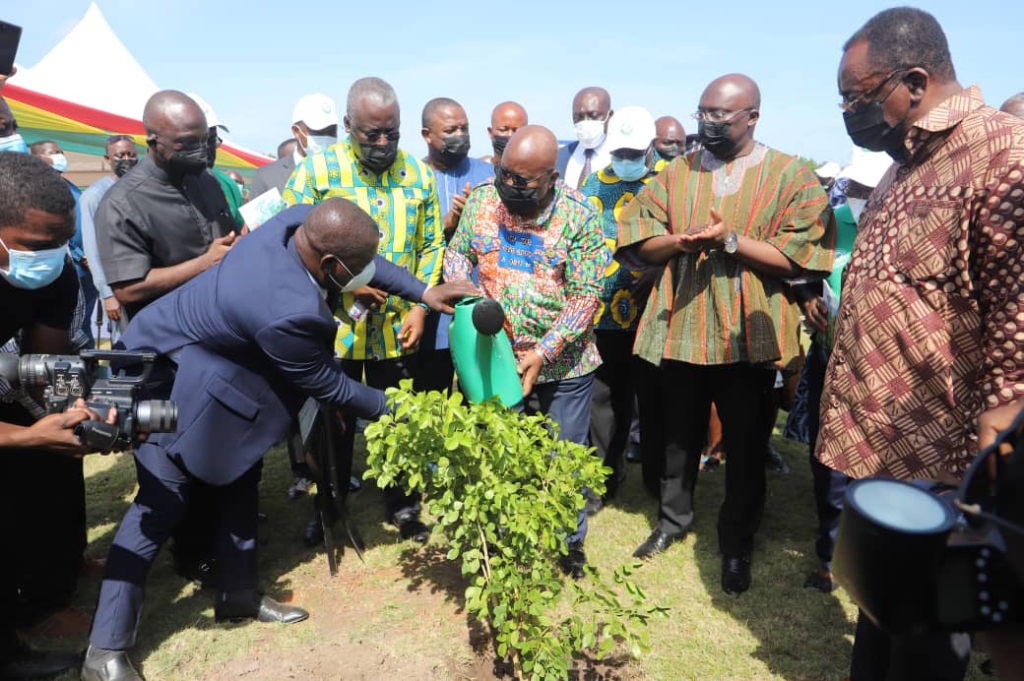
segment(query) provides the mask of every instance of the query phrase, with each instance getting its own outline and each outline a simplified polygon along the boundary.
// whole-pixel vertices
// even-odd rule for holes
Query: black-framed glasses
[[[502,183],[509,184],[516,187],[524,188],[535,182],[538,182],[550,176],[554,171],[550,170],[544,172],[537,176],[532,178],[528,178],[514,172],[508,170],[503,166],[498,166],[498,178]]]
[[[844,98],[837,105],[845,112],[852,112],[861,108],[874,98],[879,91],[897,75],[905,73],[908,69],[904,68],[900,68],[891,72],[882,79],[875,87],[851,100]],[[897,88],[893,88],[882,101],[885,101]]]
[[[708,121],[717,123],[730,121],[743,113],[755,111],[756,107],[747,107],[736,111],[729,111],[713,110],[709,111],[699,110],[690,115],[697,122],[703,122]]]
[[[398,141],[400,138],[400,131],[396,129],[380,130],[370,130],[368,131],[356,128],[365,139],[371,143],[375,143],[382,139],[385,139],[390,142]]]
[[[173,140],[169,142],[163,139],[158,135],[153,135],[152,138],[156,143],[169,147],[175,151],[184,151],[193,150],[197,148],[207,148],[209,143],[209,139],[207,135],[203,135],[197,138],[191,138],[180,140]]]

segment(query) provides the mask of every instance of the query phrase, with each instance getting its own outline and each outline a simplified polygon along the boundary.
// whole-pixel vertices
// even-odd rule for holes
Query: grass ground
[[[174,575],[167,552],[161,553],[151,574],[138,645],[132,656],[148,679],[493,679],[493,662],[478,628],[458,606],[462,584],[456,569],[444,560],[437,536],[424,550],[401,543],[395,531],[383,523],[383,502],[371,483],[348,502],[369,547],[362,562],[350,548],[343,557],[339,576],[330,578],[323,552],[305,548],[299,536],[311,513],[311,499],[290,502],[285,495],[291,476],[282,451],[274,450],[266,458],[260,508],[270,516],[260,531],[269,543],[260,550],[260,573],[264,589],[273,597],[303,605],[313,613],[310,621],[294,626],[214,625],[211,596]],[[723,493],[725,470],[701,475],[696,526],[686,540],[642,567],[636,578],[654,602],[672,609],[670,618],[653,622],[651,630],[652,651],[640,660],[601,670],[601,678],[642,679],[783,679],[791,681],[839,679],[847,675],[856,610],[842,591],[829,596],[803,587],[804,576],[816,565],[813,548],[814,513],[805,447],[776,438],[774,444],[794,469],[792,475],[769,474],[767,508],[753,557],[753,589],[739,598],[721,592],[714,522]],[[648,534],[656,513],[656,502],[644,492],[637,467],[629,467],[629,478],[617,501],[591,519],[587,550],[591,563],[609,571],[625,561]],[[89,515],[89,556],[103,557],[134,491],[134,469],[129,455],[91,456],[86,462]],[[91,612],[96,598],[96,582],[83,582],[77,604]],[[57,645],[84,646],[84,636]],[[984,678],[972,669],[971,680]]]

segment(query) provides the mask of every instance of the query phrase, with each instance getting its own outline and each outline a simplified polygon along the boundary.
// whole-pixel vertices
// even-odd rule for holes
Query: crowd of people
[[[178,573],[216,588],[216,619],[300,622],[310,613],[260,594],[256,568],[259,484],[264,453],[296,431],[298,410],[309,397],[342,410],[338,456],[351,460],[359,424],[388,412],[383,390],[409,377],[417,390],[456,390],[447,329],[453,302],[467,296],[487,296],[501,303],[523,388],[522,411],[546,413],[559,425],[559,437],[593,447],[609,469],[605,494],[585,493],[576,528],[567,528],[562,568],[573,579],[586,579],[588,518],[615,499],[629,459],[640,460],[644,485],[658,501],[658,522],[631,555],[655,561],[693,528],[699,471],[724,457],[725,496],[717,518],[722,590],[738,596],[752,588],[753,558],[765,504],[766,467],[780,464],[769,443],[782,403],[789,412],[786,434],[808,444],[818,525],[815,547],[820,563],[805,585],[828,593],[837,588],[831,565],[846,484],[861,477],[957,481],[975,454],[1024,406],[1024,93],[995,110],[958,81],[942,28],[926,11],[899,7],[875,15],[844,44],[838,78],[843,119],[855,149],[847,168],[818,168],[754,139],[762,104],[758,84],[743,74],[725,74],[706,85],[693,115],[698,131],[634,105],[615,108],[605,88],[585,87],[570,102],[576,141],[563,145],[517,101],[496,104],[488,129],[492,154],[472,159],[467,112],[448,96],[432,99],[422,108],[423,159],[401,146],[399,96],[385,80],[367,76],[350,85],[342,113],[325,94],[306,94],[293,108],[291,136],[250,182],[215,168],[222,124],[203,98],[168,89],[152,95],[144,109],[145,154],[127,134],[112,134],[103,156],[111,173],[83,191],[61,177],[68,159],[52,140],[25,146],[7,104],[0,101],[0,336],[10,352],[61,354],[95,346],[91,324],[98,306],[120,348],[156,350],[159,359],[150,395],[179,404],[177,432],[152,434],[133,448],[139,488],[103,563],[85,561],[85,494],[77,423],[111,417],[80,405],[46,416],[34,396],[0,382],[0,524],[17,557],[0,562],[0,669],[4,678],[47,677],[81,662],[81,656],[29,648],[17,636],[65,608],[81,571],[102,571],[103,578],[81,674],[86,681],[140,679],[127,654],[135,645],[149,567],[168,540]],[[857,624],[851,679],[963,679],[971,645],[965,634],[889,635],[862,613]],[[388,519],[403,540],[425,543],[431,533],[417,496],[396,485],[382,490]],[[278,191],[288,207],[251,232],[240,211],[245,200]],[[26,479],[44,479],[56,492],[42,502]]]

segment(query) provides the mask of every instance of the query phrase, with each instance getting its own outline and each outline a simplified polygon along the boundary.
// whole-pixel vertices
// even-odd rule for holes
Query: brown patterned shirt
[[[944,473],[959,478],[977,450],[976,420],[981,412],[1024,397],[1024,256],[1024,122],[985,106],[978,87],[970,87],[944,101],[911,127],[905,143],[911,160],[891,167],[868,201],[845,277],[835,346],[826,375],[817,455],[823,463],[852,477],[939,478]]]

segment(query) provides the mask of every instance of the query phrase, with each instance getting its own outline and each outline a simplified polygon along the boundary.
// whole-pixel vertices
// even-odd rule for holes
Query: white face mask
[[[585,120],[579,122],[574,125],[575,134],[581,145],[586,149],[595,149],[605,140],[605,121],[597,120]]]
[[[307,155],[315,154],[325,150],[328,147],[336,143],[338,139],[334,136],[326,135],[317,135],[305,134],[306,142],[304,149]]]
[[[54,169],[61,173],[65,172],[68,167],[67,157],[62,152],[48,156]]]
[[[348,283],[342,286],[338,283],[333,274],[325,271],[327,277],[336,289],[342,292],[351,292],[368,285],[375,275],[375,263],[372,259],[358,274],[352,277]],[[343,269],[351,275],[351,272],[341,259],[337,259]]]
[[[866,205],[866,199],[851,198],[847,198],[847,203],[855,220],[859,226],[860,221],[860,217]]]

